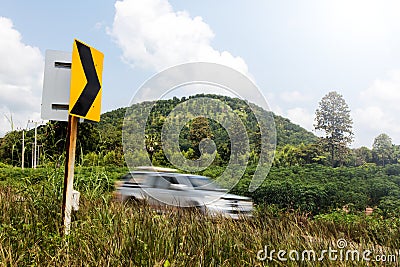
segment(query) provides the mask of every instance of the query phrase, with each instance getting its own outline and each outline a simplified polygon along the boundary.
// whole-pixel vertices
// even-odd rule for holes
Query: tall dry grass
[[[61,237],[61,183],[54,171],[44,172],[47,176],[33,176],[40,182],[30,183],[29,177],[19,183],[0,183],[0,266],[299,266],[353,266],[366,265],[366,262],[350,261],[311,261],[279,261],[276,252],[272,260],[260,261],[257,257],[258,251],[263,249],[291,251],[314,250],[317,254],[329,247],[335,248],[338,239],[343,238],[348,242],[347,249],[374,249],[376,253],[395,254],[396,248],[400,248],[399,220],[382,220],[378,218],[358,216],[356,220],[346,222],[346,214],[337,219],[325,217],[313,219],[304,214],[293,212],[284,212],[271,207],[260,208],[253,219],[237,221],[220,218],[207,218],[195,211],[175,210],[171,209],[160,213],[148,206],[114,202],[106,186],[92,185],[99,190],[94,193],[88,187],[82,192],[80,210],[73,215],[72,231],[68,237]],[[380,262],[369,262],[369,266],[381,266]]]

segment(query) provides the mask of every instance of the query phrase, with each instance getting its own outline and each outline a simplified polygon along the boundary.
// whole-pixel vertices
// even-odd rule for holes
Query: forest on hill
[[[315,214],[328,213],[333,210],[345,208],[352,211],[362,211],[367,207],[373,207],[384,216],[391,216],[400,210],[400,146],[392,144],[389,137],[383,134],[375,138],[373,150],[366,147],[351,148],[339,142],[338,154],[332,153],[326,142],[329,138],[321,138],[288,120],[240,99],[217,95],[196,95],[188,98],[209,98],[218,100],[228,105],[241,120],[246,130],[250,142],[246,172],[232,191],[239,194],[251,196],[257,205],[275,205],[278,209],[289,210],[298,210]],[[102,114],[100,123],[79,123],[76,164],[83,167],[98,166],[109,166],[122,167],[126,166],[123,150],[122,136],[124,120],[128,108],[121,108]],[[224,170],[231,156],[231,146],[228,133],[217,121],[205,118],[199,118],[190,121],[183,127],[179,135],[179,147],[184,157],[194,160],[200,157],[199,143],[203,138],[211,138],[215,143],[215,159],[209,167],[199,173],[214,178],[218,177]],[[128,109],[141,110],[150,105],[154,106],[146,122],[145,152],[149,155],[154,165],[172,167],[165,155],[161,143],[161,130],[166,118],[176,106],[188,100],[186,97],[180,98],[175,97],[171,99],[136,104]],[[270,115],[276,128],[276,150],[271,170],[262,185],[253,193],[248,192],[248,187],[260,156],[260,129],[253,110],[266,117]],[[39,166],[60,166],[64,163],[66,122],[56,122],[52,121],[37,128],[37,139],[39,154]],[[21,167],[22,157],[22,131],[12,131],[0,140],[0,166],[10,166]],[[32,129],[24,133],[25,146],[25,160],[24,167],[31,167],[34,133]],[[145,156],[142,151],[132,155],[139,160]],[[209,108],[202,105],[203,110]]]
[[[118,165],[124,165],[123,155],[122,130],[125,115],[127,108],[120,108],[101,115],[100,123],[80,123],[79,127],[77,145],[77,160],[81,162],[93,160],[96,156],[109,160]],[[39,162],[52,162],[62,156],[65,150],[66,122],[51,121],[44,125],[38,127],[37,134],[37,142],[40,146],[41,153]],[[313,150],[313,144],[317,144],[317,137],[312,133],[282,117],[273,114],[276,130],[277,147],[282,149],[287,146]],[[166,100],[159,100],[153,109],[147,125],[148,131],[152,133],[146,144],[155,143],[160,144],[162,123],[175,106],[186,101],[185,97],[180,99],[176,98]],[[10,132],[0,139],[0,162],[15,166],[21,166],[22,130]],[[218,99],[230,106],[243,120],[250,140],[256,139],[257,133],[257,122],[250,109],[249,105],[246,101],[225,96],[213,95],[206,95],[208,97]],[[229,159],[230,151],[230,144],[225,142],[229,139],[227,132],[216,121],[208,120],[208,128],[212,133],[213,139],[217,146],[217,152],[221,155],[225,163]],[[34,129],[25,132],[25,167],[29,167],[32,160],[32,145],[34,141]],[[187,153],[190,148],[196,150],[188,140],[190,126],[182,129],[180,144],[183,151]],[[154,157],[155,164],[167,164],[162,157],[161,146],[154,146]],[[130,109],[139,109],[150,103],[146,102],[133,105]],[[192,98],[204,97],[205,95],[197,95]]]

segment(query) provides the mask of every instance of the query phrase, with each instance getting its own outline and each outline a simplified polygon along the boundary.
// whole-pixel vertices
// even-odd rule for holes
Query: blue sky
[[[371,147],[374,137],[383,132],[389,134],[395,143],[400,144],[400,120],[397,115],[400,111],[400,45],[400,1],[324,0],[251,1],[223,0],[216,1],[150,0],[98,1],[17,1],[0,2],[0,80],[0,136],[12,129],[7,119],[12,114],[15,127],[25,127],[28,119],[40,120],[40,100],[42,87],[44,54],[46,49],[71,51],[73,39],[77,38],[93,46],[105,54],[103,78],[102,112],[128,105],[135,92],[145,80],[164,68],[189,61],[213,61],[229,65],[251,76],[265,96],[272,111],[288,118],[307,129],[312,130],[314,113],[320,99],[330,91],[335,90],[344,96],[352,112],[355,135],[354,148],[363,145]]]

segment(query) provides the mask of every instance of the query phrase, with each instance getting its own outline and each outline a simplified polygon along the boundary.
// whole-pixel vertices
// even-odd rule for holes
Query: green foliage
[[[290,145],[286,145],[282,148],[276,152],[274,160],[274,165],[282,167],[287,166],[302,165],[315,163],[324,164],[326,161],[326,157],[325,153],[322,148],[322,147],[316,144],[312,144],[306,145],[302,144],[298,146]]]
[[[329,212],[336,209],[340,209],[345,206],[351,206],[354,210],[363,211],[367,207],[380,207],[380,205],[385,205],[385,214],[392,214],[396,211],[395,204],[390,204],[388,200],[393,200],[393,197],[400,197],[400,175],[397,175],[397,168],[390,166],[383,168],[372,165],[366,165],[358,167],[348,167],[334,168],[317,164],[306,165],[306,166],[291,165],[286,165],[282,167],[272,167],[270,172],[261,186],[253,193],[248,193],[248,187],[251,177],[251,169],[248,169],[247,173],[233,189],[232,192],[242,195],[246,195],[252,197],[256,204],[271,205],[275,205],[280,208],[287,210],[298,210],[315,214],[319,214]]]
[[[0,162],[0,168],[7,168],[12,167],[10,165]]]
[[[83,159],[82,165],[85,166],[97,166],[101,165],[101,155],[98,155],[100,154],[93,152],[89,152],[91,153],[86,154]]]
[[[398,164],[394,164],[390,165],[386,165],[384,169],[386,174],[390,176],[400,176],[400,165]]]
[[[346,163],[351,166],[359,166],[363,165],[367,163],[371,163],[373,162],[372,151],[366,147],[362,147],[354,149],[353,149],[351,154]]]
[[[364,239],[367,234],[374,240],[375,244],[380,244],[385,243],[388,247],[392,247],[398,242],[393,239],[399,233],[398,226],[400,222],[400,218],[396,216],[384,219],[382,217],[378,208],[378,210],[374,211],[372,215],[366,215],[363,213],[347,213],[341,210],[336,210],[331,213],[315,216],[314,220],[318,223],[326,224],[347,235],[351,235],[353,239],[360,241]]]
[[[12,131],[7,134],[4,138],[0,139],[0,160],[4,163],[15,166],[17,166],[20,162],[22,146],[22,131]]]
[[[124,160],[122,155],[120,153],[113,151],[109,151],[105,156],[104,154],[103,160],[103,164],[106,166],[123,166],[123,164],[121,164]]]
[[[383,216],[388,217],[392,217],[390,216],[397,217],[400,212],[400,195],[398,192],[396,195],[384,196],[379,203],[378,207],[381,211]]]
[[[189,129],[189,138],[188,138],[191,142],[195,152],[195,156],[196,155],[198,159],[202,153],[199,149],[200,142],[204,139],[210,139],[213,137],[208,120],[206,118],[202,117],[198,117],[191,122]]]

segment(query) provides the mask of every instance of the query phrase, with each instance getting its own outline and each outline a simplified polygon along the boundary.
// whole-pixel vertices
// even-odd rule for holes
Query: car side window
[[[173,184],[179,184],[178,180],[175,177],[171,176],[161,175],[156,178],[156,187],[158,188],[169,189],[170,185]]]
[[[139,184],[143,183],[145,179],[145,175],[142,173],[128,173],[122,177],[122,179],[125,183],[132,184]]]
[[[129,181],[132,177],[133,176],[129,173],[127,174],[126,174],[120,178],[122,179],[121,180],[125,181]]]
[[[170,176],[163,176],[164,179],[171,184],[179,184],[178,179],[177,181],[176,177]]]

